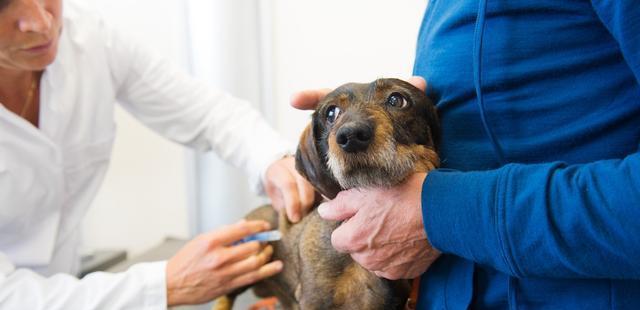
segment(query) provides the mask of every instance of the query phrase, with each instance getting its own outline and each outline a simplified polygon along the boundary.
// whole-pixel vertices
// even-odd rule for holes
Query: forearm
[[[80,279],[64,274],[59,274],[46,278],[26,269],[12,269],[9,264],[0,262],[1,267],[0,274],[0,309],[88,309],[167,309],[165,274],[165,262],[160,262],[135,265],[126,272],[113,274],[107,273],[92,273]]]
[[[224,161],[244,170],[249,176],[254,190],[262,191],[261,179],[269,164],[295,149],[276,132],[249,102],[236,98],[225,92],[191,77],[182,70],[150,51],[113,31],[106,29],[107,45],[107,54],[110,59],[113,82],[117,90],[117,98],[124,108],[144,124],[166,138],[202,151],[214,150]]]
[[[497,170],[482,172],[432,172],[423,185],[423,216],[428,237],[434,246],[443,252],[458,255],[482,264],[486,264],[511,275],[526,277],[551,277],[618,278],[635,279],[640,278],[640,242],[630,237],[640,233],[640,223],[636,220],[640,215],[640,208],[635,207],[640,199],[640,181],[634,177],[633,171],[637,171],[640,159],[638,153],[621,160],[611,160],[567,167],[561,164],[509,165]]]

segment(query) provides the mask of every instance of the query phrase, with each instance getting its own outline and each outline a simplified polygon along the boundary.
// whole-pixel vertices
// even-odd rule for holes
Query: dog
[[[439,133],[438,119],[435,107],[423,91],[404,81],[396,79],[379,79],[369,84],[346,84],[336,89],[321,100],[312,116],[312,121],[303,131],[296,154],[296,168],[316,189],[326,199],[334,199],[339,191],[353,188],[388,187],[401,183],[414,172],[427,172],[438,167],[439,161],[436,150]],[[378,277],[359,265],[347,254],[337,252],[331,245],[331,233],[341,223],[322,220],[315,209],[297,224],[288,223],[285,215],[278,215],[271,206],[263,206],[250,213],[246,218],[266,220],[283,233],[283,240],[272,243],[274,250],[273,259],[283,260],[285,268],[281,273],[254,285],[254,292],[261,297],[276,296],[284,309],[404,309],[411,288],[408,280],[392,281]],[[217,309],[231,309],[234,298],[241,290],[229,295],[229,300]]]

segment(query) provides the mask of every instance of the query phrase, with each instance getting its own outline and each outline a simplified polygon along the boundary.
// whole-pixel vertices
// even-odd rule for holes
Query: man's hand
[[[334,200],[322,204],[319,208],[320,217],[328,220],[345,221],[332,233],[332,244],[338,251],[349,253],[355,261],[378,276],[393,280],[414,278],[425,272],[430,265],[440,256],[440,252],[430,246],[425,232],[422,218],[421,201],[421,190],[423,181],[426,177],[426,173],[416,173],[411,176],[402,184],[392,188],[354,189],[341,192]]]
[[[271,246],[264,247],[255,241],[233,246],[234,242],[253,234],[269,229],[269,224],[262,221],[243,221],[200,235],[188,243],[173,257],[168,262],[166,268],[167,302],[169,306],[204,303],[227,293],[237,288],[251,284],[276,274],[282,270],[282,261],[275,261],[267,264],[272,254],[273,250]]]
[[[300,221],[303,216],[307,214],[313,205],[315,198],[315,191],[311,184],[303,177],[299,174],[295,168],[295,160],[291,155],[275,162],[269,166],[265,175],[265,190],[272,202],[274,208],[280,212],[285,211],[290,221],[296,223]]]
[[[294,94],[291,98],[291,104],[294,108],[302,110],[314,110],[318,104],[326,95],[332,91],[332,89],[326,88],[325,89],[307,90],[301,91]]]

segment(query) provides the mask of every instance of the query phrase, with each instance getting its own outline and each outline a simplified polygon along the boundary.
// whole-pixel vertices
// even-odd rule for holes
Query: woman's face
[[[57,53],[59,38],[62,26],[61,9],[61,0],[0,0],[0,68],[16,70],[38,71],[43,70],[54,61]]]

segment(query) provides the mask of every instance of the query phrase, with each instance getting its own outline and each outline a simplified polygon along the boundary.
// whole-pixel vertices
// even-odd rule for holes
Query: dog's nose
[[[347,123],[340,127],[336,134],[336,142],[345,152],[352,153],[360,152],[366,150],[371,143],[373,136],[373,128],[365,123]]]

